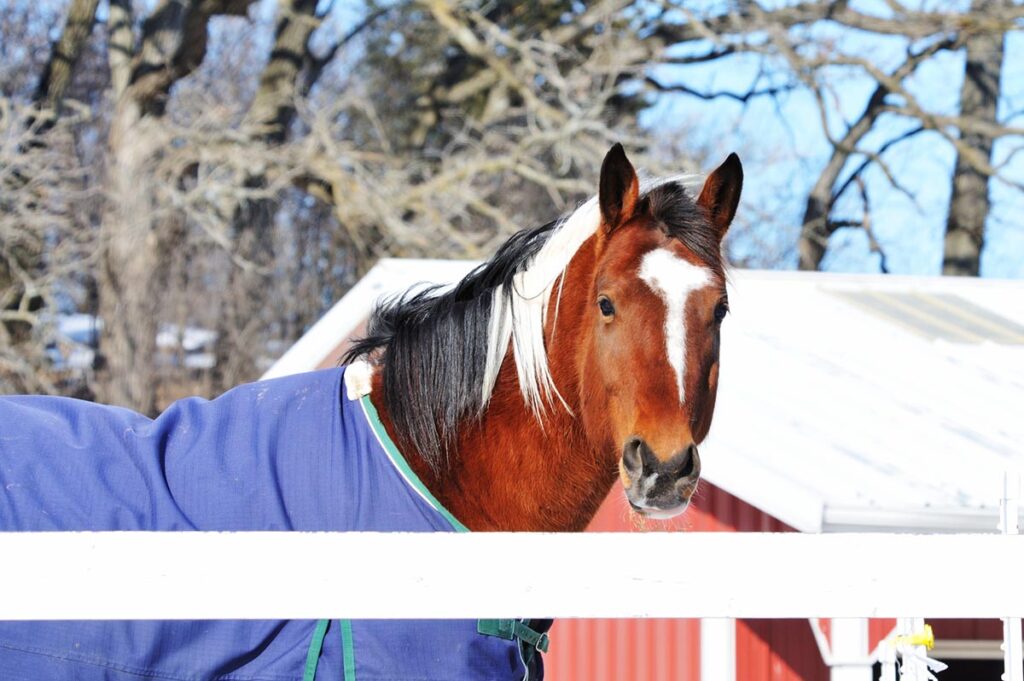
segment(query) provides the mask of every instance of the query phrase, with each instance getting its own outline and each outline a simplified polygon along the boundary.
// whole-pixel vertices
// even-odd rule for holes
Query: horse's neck
[[[615,462],[595,451],[586,438],[578,422],[559,404],[549,406],[542,426],[525,407],[513,366],[502,371],[490,404],[480,423],[464,428],[445,471],[437,475],[417,452],[405,452],[410,465],[435,497],[461,522],[474,531],[578,531],[585,528],[608,492],[616,476]],[[371,396],[392,439],[400,443],[391,420],[378,397],[383,394],[379,373],[375,378]]]
[[[542,423],[529,411],[521,395],[514,365],[508,354],[500,373],[489,405],[479,423],[465,426],[446,471],[437,475],[416,452],[408,452],[409,463],[438,500],[463,523],[474,531],[579,531],[589,523],[615,480],[616,462],[603,445],[595,447],[582,428],[580,421],[556,400],[547,409]],[[568,268],[557,320],[557,332],[549,347],[549,362],[554,382],[574,413],[579,413],[576,367],[578,360],[574,341],[590,291],[593,271],[589,245],[583,246]],[[379,372],[374,377],[372,398],[390,435],[398,443],[393,424],[382,403],[382,378]]]

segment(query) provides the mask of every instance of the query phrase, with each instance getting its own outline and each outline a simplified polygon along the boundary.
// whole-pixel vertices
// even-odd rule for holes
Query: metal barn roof
[[[803,532],[882,529],[916,531],[995,531],[1003,472],[1024,469],[1024,282],[951,278],[752,271],[741,270],[730,273],[730,316],[724,324],[718,404],[710,437],[702,447],[703,476],[714,484]],[[465,261],[385,259],[376,266],[268,372],[267,377],[311,369],[333,362],[345,340],[358,331],[377,299],[423,282],[454,282],[477,263]]]

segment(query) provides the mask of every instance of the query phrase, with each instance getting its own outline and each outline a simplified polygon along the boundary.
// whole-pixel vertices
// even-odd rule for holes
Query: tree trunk
[[[156,410],[158,381],[156,343],[162,312],[161,298],[169,259],[163,255],[180,246],[181,233],[154,220],[151,196],[150,161],[172,142],[162,120],[171,86],[199,66],[206,54],[208,20],[215,14],[243,14],[253,0],[162,0],[145,22],[139,54],[133,58],[129,81],[123,88],[111,126],[107,186],[107,206],[101,229],[100,311],[104,326],[100,347],[103,364],[101,387],[103,400],[150,414]],[[110,46],[115,52],[108,55],[114,73],[115,89],[119,78],[124,79],[124,51],[131,45],[129,5],[114,2],[111,11]]]
[[[828,240],[831,234],[828,223],[832,202],[832,191],[839,174],[849,154],[835,149],[833,155],[808,197],[805,208],[800,236],[798,242],[798,266],[800,270],[815,270],[819,269],[827,249]]]
[[[808,196],[798,244],[799,270],[816,270],[820,268],[832,231],[829,226],[829,218],[836,196],[834,196],[835,186],[846,163],[860,141],[872,128],[880,112],[888,91],[884,86],[879,85],[871,96],[861,116],[849,129],[842,139],[833,144],[833,153]]]
[[[942,274],[957,276],[977,276],[980,272],[980,257],[984,244],[985,223],[990,209],[988,190],[988,176],[958,152],[952,183],[952,191],[945,235]],[[996,125],[1002,61],[1004,54],[1004,34],[982,31],[966,39],[966,64],[960,99],[960,116]],[[980,153],[986,161],[990,161],[994,138],[980,132],[967,130],[961,136],[962,143]],[[972,0],[971,13],[982,17],[990,10],[1003,7],[1006,0]]]
[[[111,82],[115,100],[120,100],[128,86],[131,73],[131,64],[134,54],[134,39],[131,0],[110,0],[108,14],[107,26],[108,36],[108,61],[111,73]]]
[[[100,315],[104,325],[100,347],[102,354],[102,401],[128,407],[144,413],[153,413],[156,409],[156,336],[159,325],[160,303],[159,278],[161,246],[157,230],[153,229],[152,207],[146,187],[147,161],[161,143],[163,128],[159,119],[142,115],[140,102],[127,96],[119,104],[111,130],[107,190],[108,208],[101,227]]]
[[[259,87],[246,117],[246,123],[257,126],[256,135],[271,143],[280,144],[285,140],[288,127],[294,117],[299,85],[299,75],[306,60],[308,39],[321,20],[315,15],[317,0],[286,0],[281,7],[281,15],[276,26],[274,46],[269,60],[260,77]]]
[[[59,114],[60,107],[70,82],[73,69],[91,33],[99,0],[73,0],[69,8],[67,20],[59,40],[53,48],[37,89],[35,99],[38,104],[50,109],[50,115],[54,117]]]

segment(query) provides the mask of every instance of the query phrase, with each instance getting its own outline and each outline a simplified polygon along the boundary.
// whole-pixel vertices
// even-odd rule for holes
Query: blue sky
[[[744,207],[755,216],[768,216],[731,243],[733,255],[756,257],[766,244],[787,245],[795,241],[806,195],[831,153],[814,99],[808,90],[801,88],[775,99],[763,98],[744,105],[728,99],[707,102],[681,94],[663,94],[641,120],[651,130],[684,126],[696,146],[708,150],[714,159],[735,150],[744,160],[746,174]],[[892,148],[883,156],[896,177],[915,196],[913,201],[890,186],[882,171],[873,169],[865,177],[871,202],[875,234],[887,255],[890,272],[912,274],[938,274],[941,268],[942,243],[955,155],[951,145],[937,133],[923,133]],[[982,262],[983,276],[1024,278],[1024,194],[996,180],[989,185],[993,208],[988,221],[987,240]],[[925,64],[906,82],[909,89],[930,112],[957,114],[965,55],[945,52]],[[762,65],[759,57],[743,55],[701,65],[657,69],[659,80],[683,82],[701,90],[746,92]],[[834,81],[835,99],[830,102],[829,121],[833,134],[841,133],[861,112],[875,82],[855,68],[834,69],[828,76]],[[868,35],[832,26],[816,30],[816,35],[828,34],[845,53],[867,56],[888,71],[900,63],[907,46],[906,39]],[[869,252],[866,236],[861,230],[842,230],[832,237],[824,269],[852,272],[879,272],[879,258]],[[1024,34],[1019,31],[1007,35],[1000,114],[1005,122],[1011,111],[1024,111]],[[911,126],[906,119],[886,115],[861,145],[871,150]],[[1006,177],[1024,184],[1024,157],[1021,153],[1003,170]],[[994,162],[1004,162],[1011,148],[1022,144],[1021,138],[1006,139],[996,145]],[[851,217],[860,217],[859,197],[854,190],[839,205]],[[782,81],[785,68],[769,63],[768,78],[759,85]],[[707,49],[706,44],[687,47],[697,54]],[[795,267],[795,254],[779,265]],[[1012,121],[1018,126],[1024,125],[1024,116],[1018,114]],[[857,157],[845,170],[849,171],[863,157]]]

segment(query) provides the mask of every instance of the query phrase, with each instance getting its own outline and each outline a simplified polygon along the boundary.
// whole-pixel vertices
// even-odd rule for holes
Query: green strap
[[[354,651],[351,620],[340,620],[340,626],[343,652],[344,668],[344,681],[356,681],[356,675]]]
[[[329,625],[329,620],[319,620],[317,623],[310,641],[303,676],[303,681],[314,681],[317,669],[319,657],[321,653],[324,639]]]
[[[546,653],[549,648],[550,641],[548,634],[535,631],[520,620],[510,619],[480,619],[478,623],[478,633],[510,640],[519,640],[540,651]]]

